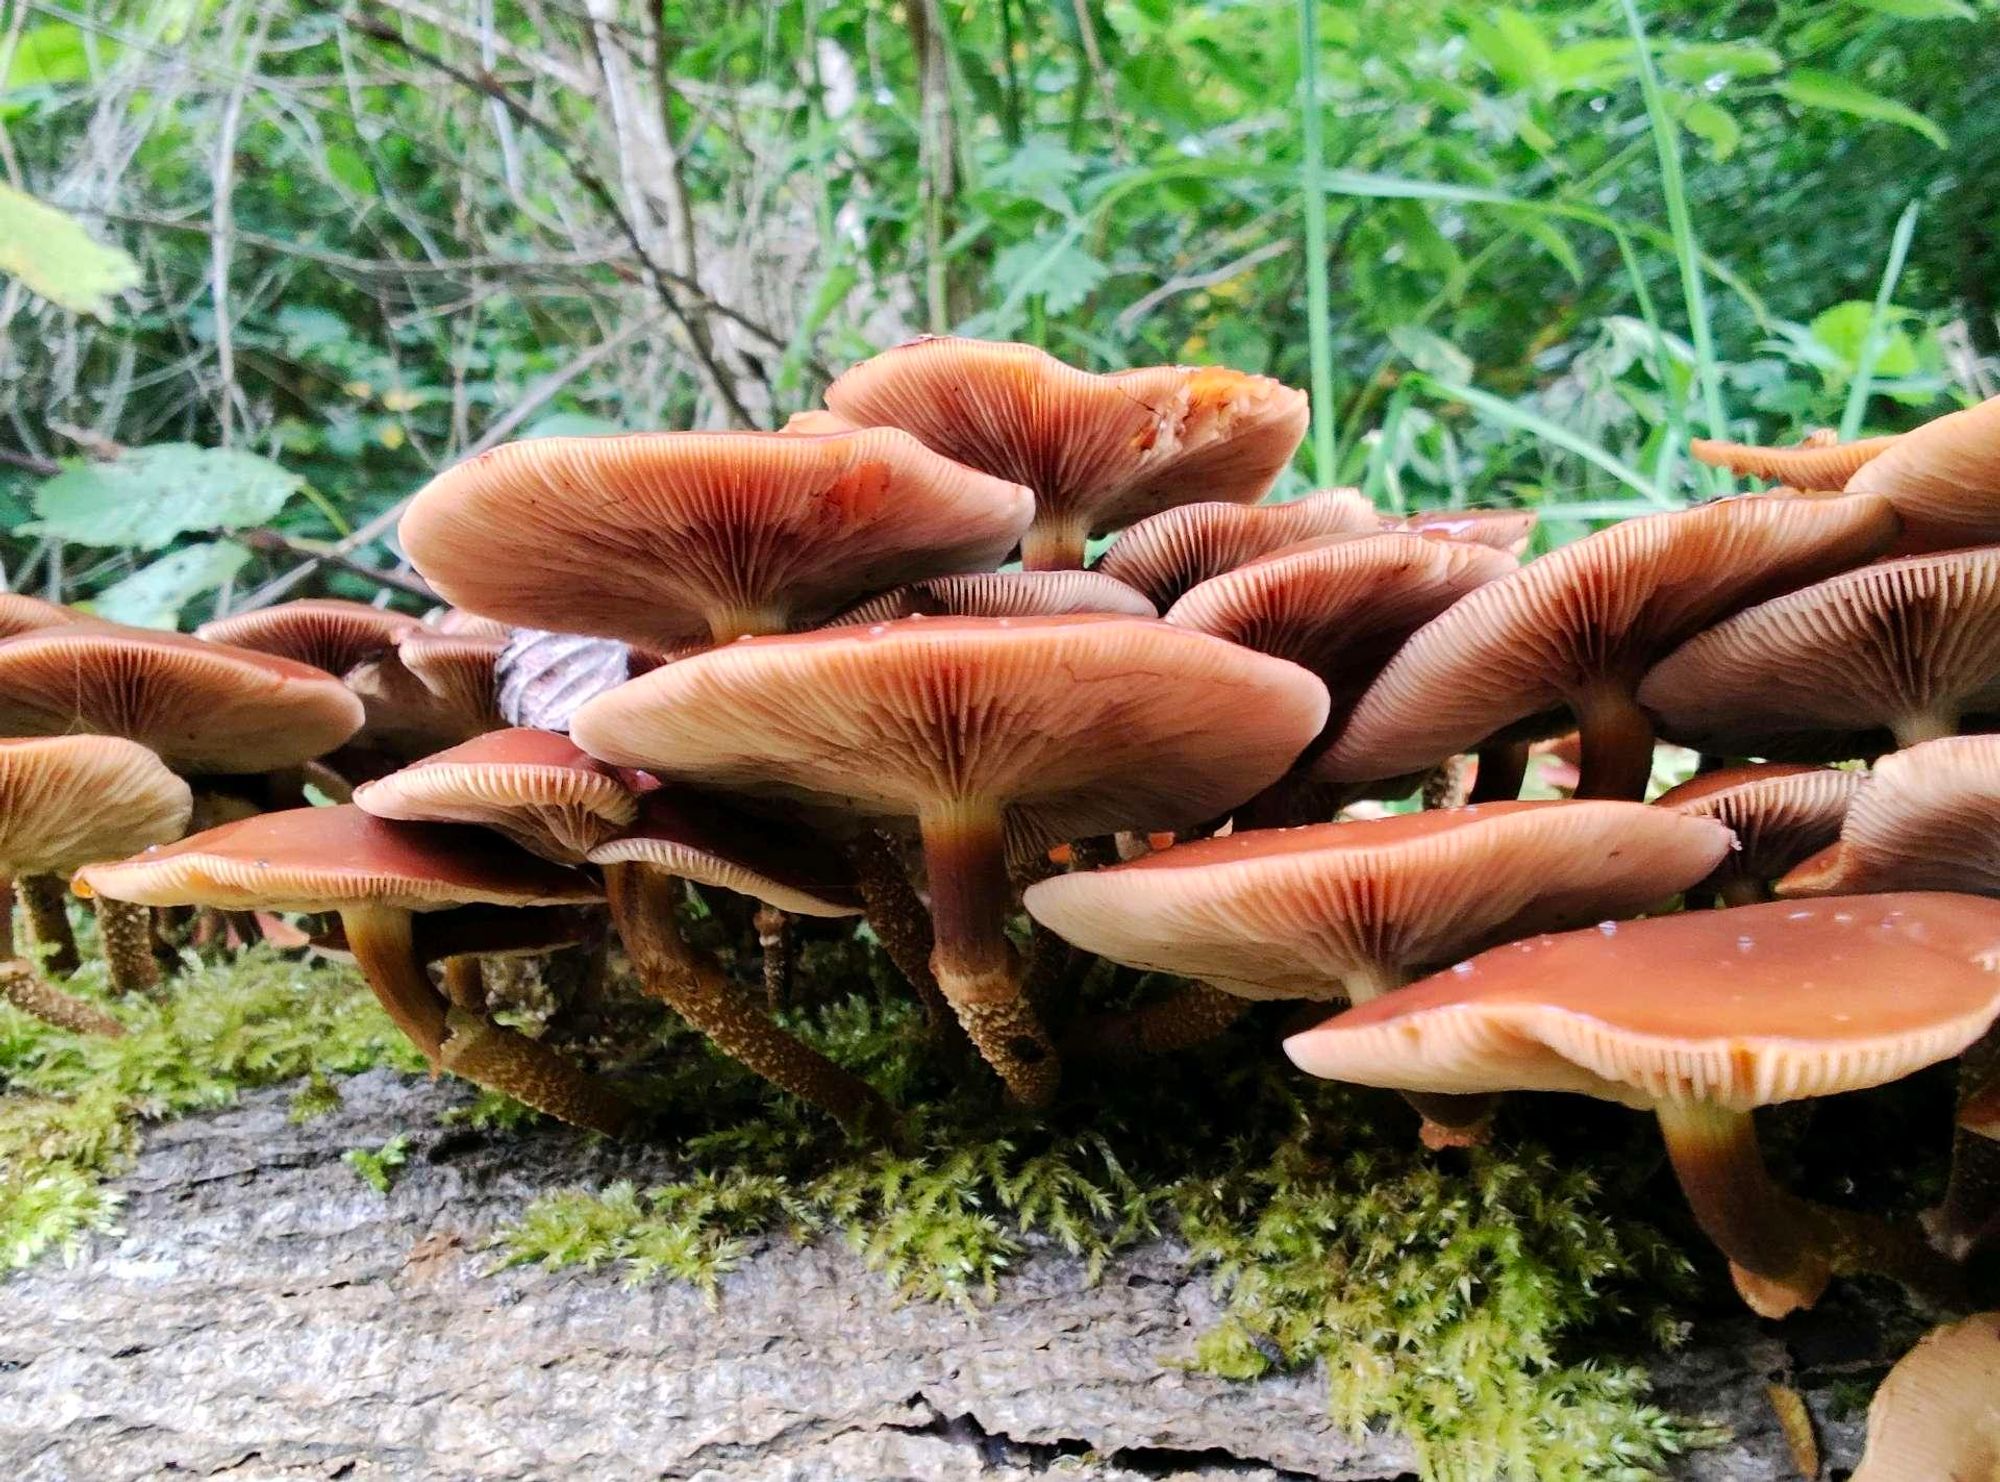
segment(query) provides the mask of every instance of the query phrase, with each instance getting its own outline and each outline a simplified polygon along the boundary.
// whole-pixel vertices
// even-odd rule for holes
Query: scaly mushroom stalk
[[[756,1007],[683,937],[674,914],[679,881],[666,872],[642,863],[624,862],[605,865],[605,884],[613,918],[644,990],[667,1004],[723,1051],[775,1085],[818,1106],[856,1136],[887,1135],[895,1120],[889,1106],[873,1088],[781,1029]]]
[[[788,1006],[791,994],[792,950],[790,919],[785,912],[767,904],[761,904],[752,917],[758,935],[762,972],[768,1008],[775,1013]]]
[[[460,954],[443,959],[441,973],[445,995],[452,1007],[476,1014],[483,1014],[486,1006],[486,991],[479,955]]]
[[[1197,981],[1177,987],[1166,996],[1122,1013],[1096,1015],[1081,1022],[1065,1038],[1065,1048],[1072,1053],[1092,1058],[1126,1059],[1175,1052],[1209,1042],[1239,1022],[1251,1010],[1251,1001]]]
[[[28,1015],[59,1028],[78,1033],[117,1037],[126,1034],[125,1027],[117,1020],[97,1007],[48,983],[24,960],[0,961],[0,997]]]
[[[96,902],[96,915],[102,948],[112,989],[122,995],[152,991],[160,985],[160,967],[154,951],[150,908],[125,902],[101,899]]]
[[[1005,859],[1003,823],[998,808],[973,799],[926,809],[920,819],[935,941],[930,963],[941,990],[978,1051],[1023,1106],[1041,1107],[1053,1099],[1060,1077],[1060,1061],[1051,1038],[1022,991],[1021,965],[1004,929],[1012,897]]]
[[[79,970],[81,961],[66,908],[68,892],[61,880],[52,875],[30,875],[16,879],[16,891],[27,917],[30,941],[40,951],[43,971],[67,977]]]
[[[903,868],[894,839],[878,830],[864,830],[851,840],[846,850],[865,909],[865,919],[884,951],[912,987],[933,1029],[956,1021],[930,968],[934,940],[930,918]]]

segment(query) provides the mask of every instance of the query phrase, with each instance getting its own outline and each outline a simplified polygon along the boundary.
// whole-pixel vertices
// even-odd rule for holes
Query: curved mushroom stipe
[[[442,1068],[474,1083],[497,1090],[530,1107],[569,1124],[617,1138],[628,1132],[638,1112],[634,1106],[551,1048],[489,1019],[455,1006],[445,1012],[446,1033],[439,1058]]]
[[[71,976],[80,969],[81,959],[67,908],[69,892],[60,878],[49,873],[17,877],[14,883],[17,897],[27,919],[29,940],[36,952],[43,971],[63,977]]]
[[[127,1033],[123,1024],[102,1009],[47,982],[30,963],[20,959],[0,960],[0,997],[22,1012],[45,1023],[74,1033],[118,1037]]]
[[[910,985],[934,1034],[957,1023],[929,965],[935,944],[930,917],[906,874],[895,840],[879,830],[862,829],[848,842],[845,852],[864,904],[866,921],[884,952]]]
[[[1065,1056],[1119,1061],[1176,1052],[1212,1041],[1241,1021],[1252,1009],[1252,1001],[1198,981],[1175,986],[1168,994],[1124,1012],[1096,1015],[1078,1022],[1062,1039]]]
[[[160,985],[160,968],[154,949],[150,908],[99,898],[95,911],[102,949],[112,990],[121,995],[153,991]]]

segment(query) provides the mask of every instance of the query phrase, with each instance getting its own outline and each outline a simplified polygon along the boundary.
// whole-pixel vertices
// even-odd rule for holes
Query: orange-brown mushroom
[[[1357,704],[1349,723],[1314,770],[1326,781],[1367,782],[1421,771],[1501,734],[1514,741],[1559,733],[1575,721],[1583,737],[1581,797],[1642,798],[1652,770],[1653,723],[1633,695],[1646,671],[1679,642],[1745,605],[1853,566],[1885,549],[1898,529],[1887,502],[1871,497],[1800,498],[1754,495],[1626,521],[1549,554],[1467,596],[1415,634]]]
[[[1704,1231],[1730,1259],[1740,1294],[1762,1315],[1779,1316],[1815,1301],[1832,1275],[1878,1270],[1936,1294],[1955,1279],[1919,1235],[1854,1212],[1813,1205],[1774,1186],[1757,1147],[1753,1108],[1884,1084],[1956,1054],[1979,1038],[2000,1014],[2000,903],[1967,896],[1919,893],[1752,905],[1539,937],[1496,948],[1288,1039],[1286,1053],[1312,1075],[1409,1091],[1456,1094],[1525,1090],[1576,1092],[1651,1110],[1657,1115],[1680,1182]]]
[[[1489,546],[1520,558],[1524,554],[1539,518],[1534,510],[1504,508],[1425,509],[1401,516],[1382,515],[1383,528],[1441,536]]]
[[[18,593],[0,593],[0,638],[88,621],[87,615],[71,608]]]
[[[1859,468],[1844,487],[1851,492],[1878,494],[1892,502],[1904,526],[1898,552],[1936,551],[2000,540],[2000,396],[1938,418],[1896,438],[1891,445]]]
[[[1125,583],[1093,571],[1007,571],[936,578],[903,586],[874,596],[829,620],[824,627],[864,625],[913,616],[1029,617],[1098,612],[1149,618],[1159,616],[1152,602]]]
[[[1372,533],[1381,527],[1372,504],[1355,490],[1329,488],[1286,503],[1248,504],[1208,501],[1180,505],[1139,521],[1122,532],[1092,569],[1138,589],[1164,612],[1193,587],[1269,552],[1324,536]]]
[[[576,716],[572,734],[592,755],[693,784],[807,799],[866,816],[916,818],[922,830],[935,934],[935,976],[976,1045],[1022,1100],[1038,1104],[1053,1095],[1059,1072],[1046,1032],[1022,993],[1018,965],[1004,930],[1011,893],[1006,862],[1009,841],[1020,858],[1068,837],[1193,824],[1217,813],[1280,775],[1323,722],[1327,696],[1317,679],[1293,665],[1156,621],[1094,615],[1019,619],[927,618],[744,641],[670,664],[590,702]]]
[[[905,432],[884,427],[821,435],[758,433],[646,433],[593,438],[547,438],[507,445],[447,470],[416,496],[400,525],[401,542],[424,577],[450,599],[508,623],[618,638],[666,652],[697,638],[715,642],[809,624],[868,593],[922,577],[991,568],[1004,559],[1033,516],[1029,492],[938,456]]]
[[[1889,1371],[1870,1404],[1864,1455],[1849,1482],[1991,1482],[2000,1476],[2000,1313],[1989,1310],[1932,1330]]]
[[[1773,763],[1723,768],[1697,776],[1661,794],[1654,805],[1718,820],[1734,832],[1739,846],[1692,893],[1711,893],[1732,907],[1769,899],[1768,884],[1837,838],[1849,806],[1866,779],[1864,773],[1791,764]]]
[[[285,658],[342,677],[361,663],[378,658],[391,649],[402,636],[423,626],[418,619],[395,611],[346,600],[313,598],[283,603],[211,621],[196,629],[198,638]]]
[[[1249,504],[1263,497],[1290,460],[1308,426],[1306,396],[1268,378],[1216,367],[1151,367],[1098,376],[1067,365],[1033,346],[934,336],[892,348],[844,372],[826,391],[828,408],[853,423],[903,428],[943,455],[1034,490],[1037,511],[1022,541],[1023,564],[1030,569],[1079,568],[1091,533],[1123,528],[1161,510],[1200,499]]]
[[[1811,434],[1795,446],[1762,446],[1699,438],[1691,441],[1691,452],[1696,461],[1786,488],[1820,491],[1841,490],[1861,467],[1888,450],[1898,439],[1892,435],[1841,443],[1834,432],[1822,429]]]

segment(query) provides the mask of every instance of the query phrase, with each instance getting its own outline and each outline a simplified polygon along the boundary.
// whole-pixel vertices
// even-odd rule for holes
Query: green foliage
[[[93,546],[160,550],[188,532],[244,529],[268,523],[301,488],[301,479],[265,457],[240,450],[204,448],[182,443],[162,443],[125,451],[107,462],[75,462],[41,485],[35,495],[36,521],[26,530]]]
[[[376,1148],[352,1148],[343,1153],[342,1159],[360,1178],[379,1193],[386,1195],[392,1187],[397,1172],[408,1160],[409,1137],[398,1132]]]
[[[73,218],[8,185],[0,184],[0,271],[17,277],[28,289],[63,308],[104,318],[112,314],[114,297],[136,287],[142,277],[138,264],[123,250],[98,243]]]

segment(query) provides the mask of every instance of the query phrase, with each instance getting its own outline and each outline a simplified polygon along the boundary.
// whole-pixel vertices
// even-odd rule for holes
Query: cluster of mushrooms
[[[492,1017],[483,963],[568,948],[611,924],[638,983],[752,1070],[865,1135],[894,1135],[881,1094],[807,1045],[686,929],[690,902],[746,898],[772,971],[796,928],[860,918],[927,1008],[962,1034],[1019,1104],[1048,1105],[1069,1058],[1161,1055],[1219,1034],[1262,999],[1348,1008],[1283,1042],[1305,1072],[1404,1092],[1434,1145],[1479,1140],[1501,1092],[1572,1091],[1654,1111],[1692,1208],[1759,1313],[1809,1306],[1835,1274],[1880,1272],[1948,1302],[1963,1261],[2000,1223],[2000,738],[1977,734],[2000,715],[2000,400],[1886,439],[1774,449],[1699,443],[1696,454],[1774,488],[1629,520],[1523,564],[1533,515],[1504,509],[1384,517],[1350,490],[1260,505],[1307,429],[1305,396],[1266,378],[1213,367],[1087,374],[1026,346],[933,337],[856,365],[781,433],[642,433],[518,442],[452,467],[413,498],[399,530],[409,560],[451,607],[432,623],[349,602],[303,601],[220,620],[191,638],[125,629],[15,596],[4,611],[0,743],[1,858],[45,941],[62,926],[58,876],[95,901],[114,984],[150,989],[178,930],[291,931],[275,912],[339,917],[311,940],[353,954],[395,1022],[433,1065],[608,1134],[636,1115],[616,1080]],[[1756,1107],[1875,1086],[1963,1055],[1952,1191],[1921,1227],[1806,1202],[1769,1178],[1751,1119]],[[1096,958],[1177,980],[1134,1009],[1078,1015],[1065,999]],[[16,1003],[87,1029],[116,1023],[50,984],[60,943],[4,984]],[[1534,750],[1575,754],[1573,798],[1517,800]],[[1661,739],[1703,754],[1696,778],[1646,803]]]

